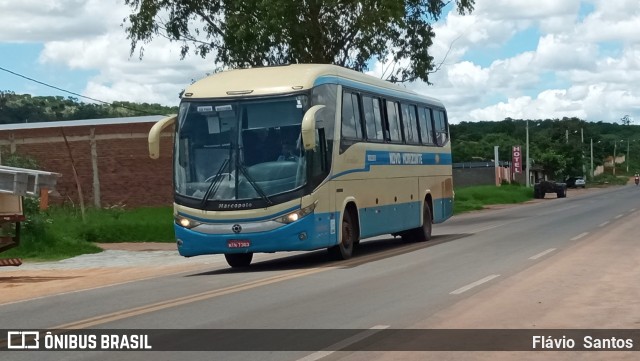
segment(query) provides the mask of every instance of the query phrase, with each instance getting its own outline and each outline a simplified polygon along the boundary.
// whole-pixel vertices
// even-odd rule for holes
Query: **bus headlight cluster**
[[[201,224],[202,223],[182,216],[180,215],[175,215],[174,217],[175,223],[185,228],[190,229],[195,227]]]
[[[285,224],[289,224],[294,222],[306,216],[307,215],[312,213],[316,206],[317,202],[315,202],[308,206],[279,217],[274,219],[274,221]]]

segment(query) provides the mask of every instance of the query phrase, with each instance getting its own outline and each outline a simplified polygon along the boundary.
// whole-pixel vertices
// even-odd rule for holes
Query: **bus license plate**
[[[228,243],[228,248],[245,248],[250,247],[250,241],[248,240],[229,240]]]

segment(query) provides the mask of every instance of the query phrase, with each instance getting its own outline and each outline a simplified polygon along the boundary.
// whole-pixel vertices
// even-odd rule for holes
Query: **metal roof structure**
[[[151,116],[125,117],[113,118],[90,119],[62,121],[41,122],[25,123],[18,123],[4,124],[0,125],[0,131],[5,130],[43,129],[44,128],[69,127],[84,126],[109,125],[140,123],[154,123],[166,117],[166,115],[153,115]]]

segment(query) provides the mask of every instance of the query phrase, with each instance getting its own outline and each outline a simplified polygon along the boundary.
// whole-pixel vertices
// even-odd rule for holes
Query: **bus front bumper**
[[[329,235],[329,219],[328,215],[311,214],[289,224],[283,224],[279,227],[271,230],[251,233],[235,233],[217,234],[203,233],[174,224],[179,254],[186,257],[209,254],[248,253],[288,251],[304,251],[324,248],[336,243],[335,238]],[[233,225],[229,224],[227,229],[231,230]]]

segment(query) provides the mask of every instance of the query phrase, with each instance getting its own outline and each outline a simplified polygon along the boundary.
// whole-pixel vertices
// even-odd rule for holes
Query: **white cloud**
[[[136,57],[129,57],[129,44],[124,34],[112,33],[84,40],[58,41],[47,43],[40,57],[40,62],[47,63],[64,64],[73,69],[98,69],[99,73],[89,81],[84,92],[87,96],[107,101],[122,100],[147,102],[174,105],[178,103],[177,94],[193,79],[199,79],[208,72],[212,72],[215,66],[212,61],[190,55],[183,60],[179,60],[180,52],[178,44],[171,44],[168,40],[159,39],[145,46],[145,57],[141,60]]]
[[[586,86],[574,86],[567,89],[551,89],[543,91],[535,98],[525,96],[514,98],[509,98],[507,102],[502,102],[469,112],[471,120],[501,120],[507,117],[518,119],[537,119],[571,117],[576,117],[593,121],[601,121],[616,122],[622,115],[640,111],[640,93],[636,93],[623,89],[616,89],[611,85],[602,83]]]
[[[467,61],[465,61],[453,65],[447,68],[447,74],[449,81],[454,87],[480,89],[486,87],[489,77],[489,73],[487,69],[483,69],[479,66]]]
[[[130,43],[121,24],[124,18],[130,13],[130,9],[122,1],[110,0],[58,0],[46,2],[29,0],[16,3],[0,0],[0,24],[12,24],[11,27],[0,25],[0,42],[28,42],[43,43],[43,49],[38,59],[42,65],[97,72],[95,76],[87,80],[83,95],[106,101],[124,100],[167,104],[174,105],[178,103],[177,94],[193,80],[200,79],[215,68],[213,61],[190,55],[180,61],[180,45],[159,37],[145,45],[144,59],[139,59],[136,53],[130,57]]]
[[[582,118],[586,115],[577,102],[566,97],[566,90],[557,89],[543,91],[534,99],[528,96],[524,96],[515,98],[509,98],[507,102],[503,102],[480,109],[472,110],[469,114],[473,120],[500,120],[508,117],[516,119],[538,119],[545,118],[578,117]]]
[[[506,117],[519,118],[560,118],[566,116],[577,116],[587,120],[618,120],[621,114],[633,113],[640,117],[640,92],[635,87],[640,81],[640,31],[640,10],[635,1],[593,1],[594,11],[581,19],[579,12],[581,3],[577,0],[565,1],[490,1],[480,0],[472,17],[466,18],[450,14],[438,28],[437,35],[449,40],[461,26],[457,24],[468,22],[471,30],[478,19],[483,19],[483,28],[489,23],[495,24],[495,29],[502,29],[502,35],[470,38],[464,34],[456,44],[461,45],[456,57],[444,67],[445,71],[431,77],[436,85],[430,88],[415,84],[414,88],[422,93],[434,94],[447,102],[450,118],[454,123],[464,120],[500,120]],[[466,55],[474,50],[505,46],[515,33],[528,27],[536,27],[541,34],[536,47],[507,58],[496,58],[489,66],[481,67]]]
[[[475,8],[477,12],[493,19],[511,21],[515,19],[520,20],[524,19],[535,20],[546,19],[550,17],[563,16],[570,16],[576,14],[579,8],[580,0],[540,0],[536,1],[524,0],[477,0]]]
[[[595,44],[585,43],[577,39],[564,35],[545,35],[540,40],[536,52],[536,61],[539,67],[545,69],[552,69],[558,71],[572,69],[594,69],[597,56],[597,48]]]
[[[435,24],[434,29],[436,35],[433,46],[429,49],[438,64],[444,60],[446,64],[460,60],[469,49],[474,47],[481,48],[498,48],[511,38],[517,31],[521,30],[527,26],[528,22],[506,22],[493,20],[483,14],[479,14],[475,13],[463,16],[454,12],[450,12],[443,23]]]
[[[603,18],[601,13],[597,13],[592,16],[589,16],[581,26],[578,31],[582,32],[582,35],[586,40],[595,42],[614,41],[620,41],[630,43],[640,43],[640,36],[638,32],[638,24],[640,21],[640,15],[628,16],[620,20],[608,20]]]
[[[636,0],[618,0],[614,1],[608,0],[590,0],[589,2],[593,3],[596,9],[594,13],[598,18],[602,18],[604,20],[613,22],[622,21],[640,14],[640,9]]]
[[[28,0],[16,3],[0,0],[0,24],[13,24],[0,30],[0,42],[34,42],[43,44],[43,49],[39,57],[39,62],[44,65],[95,72],[98,74],[88,80],[83,95],[107,101],[121,100],[160,103],[171,105],[178,104],[177,94],[194,79],[199,79],[216,67],[212,61],[189,55],[184,60],[180,60],[180,45],[159,37],[145,46],[145,56],[141,61],[136,54],[130,57],[130,43],[121,24],[122,20],[131,10],[121,2],[98,0],[62,0],[46,2]]]
[[[2,0],[0,4],[0,42],[10,42],[14,43],[29,42],[41,42],[73,38],[84,38],[102,34],[109,30],[119,26],[126,13],[126,8],[122,4],[115,6],[115,0],[28,0],[14,1]]]
[[[525,52],[508,59],[494,61],[491,65],[489,70],[491,82],[486,86],[491,89],[496,88],[504,91],[508,90],[512,92],[517,92],[521,89],[535,85],[539,78],[539,71],[534,52]]]

